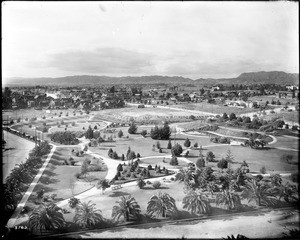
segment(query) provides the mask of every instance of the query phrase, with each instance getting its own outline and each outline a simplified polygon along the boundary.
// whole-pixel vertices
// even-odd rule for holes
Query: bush
[[[228,167],[228,163],[227,160],[223,159],[221,160],[217,163],[217,167],[221,169],[224,169]]]
[[[199,168],[201,168],[205,167],[205,160],[203,158],[199,158],[196,162],[196,166]]]
[[[160,188],[161,184],[159,181],[154,181],[152,185],[155,189],[156,189]]]
[[[132,122],[128,130],[128,133],[131,134],[135,134],[137,131],[137,127],[135,123],[133,122]]]
[[[264,165],[260,170],[261,175],[262,174],[266,174],[266,167]]]
[[[144,138],[147,134],[147,130],[142,130],[141,133],[141,134]]]
[[[176,156],[172,156],[172,157],[170,161],[170,165],[175,166],[179,165],[178,164],[178,161]]]
[[[180,154],[181,154],[183,150],[181,145],[177,143],[172,147],[171,151],[172,153],[172,155],[176,156],[180,156]]]
[[[171,149],[172,147],[171,140],[168,141],[167,149]]]

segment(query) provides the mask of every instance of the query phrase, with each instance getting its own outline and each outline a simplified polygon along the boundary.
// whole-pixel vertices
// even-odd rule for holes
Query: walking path
[[[21,220],[17,218],[28,200],[38,182],[48,164],[52,156],[56,149],[56,146],[52,144],[51,145],[53,146],[44,163],[37,174],[32,182],[21,200],[18,205],[12,216],[9,220],[7,224],[8,227],[11,228],[18,224],[18,222],[23,222],[18,220]]]

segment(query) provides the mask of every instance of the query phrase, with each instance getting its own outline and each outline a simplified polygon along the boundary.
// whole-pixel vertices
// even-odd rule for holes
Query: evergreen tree
[[[188,148],[189,146],[190,148],[191,143],[189,139],[187,138],[184,143],[184,146]]]
[[[160,134],[159,129],[157,125],[155,125],[154,129],[151,129],[150,135],[152,139],[159,139],[160,138]]]
[[[87,131],[86,130],[85,137],[88,139],[92,139],[93,137],[93,130],[90,125]]]
[[[168,141],[167,149],[171,149],[172,147],[171,140]]]
[[[128,133],[131,134],[135,134],[137,131],[137,127],[135,123],[133,122],[132,122],[128,130]]]

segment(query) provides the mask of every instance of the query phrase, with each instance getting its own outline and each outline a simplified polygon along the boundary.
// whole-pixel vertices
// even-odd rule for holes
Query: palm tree
[[[258,206],[267,205],[271,205],[274,203],[274,199],[273,198],[271,198],[275,196],[274,191],[268,184],[261,182],[263,181],[258,181],[254,179],[251,179],[251,180],[247,182],[245,188],[242,193],[242,197],[248,199],[248,203],[254,201]]]
[[[53,231],[54,230],[64,226],[65,222],[65,220],[62,213],[60,208],[56,205],[53,203],[48,204],[50,205],[41,205],[41,207],[37,208],[30,214],[28,222],[28,226],[31,231],[38,231],[42,234],[43,230]]]
[[[240,195],[238,195],[227,189],[228,190],[223,191],[223,192],[218,194],[216,198],[216,204],[217,206],[222,205],[226,208],[230,210],[238,209],[241,205],[241,200],[239,196]]]
[[[189,211],[193,214],[199,214],[208,213],[211,211],[211,207],[208,200],[207,199],[203,194],[199,193],[196,192],[192,190],[193,191],[189,191],[187,195],[183,198],[183,208],[188,210]]]
[[[87,227],[91,227],[99,222],[101,222],[103,219],[101,213],[102,212],[98,209],[95,209],[95,204],[92,204],[90,200],[88,203],[79,203],[76,208],[76,212],[74,218],[74,222],[78,224],[82,227],[84,228]]]
[[[187,169],[180,169],[176,175],[175,176],[175,180],[177,180],[184,183],[187,189],[193,188],[195,185],[196,184],[195,179],[195,175],[194,171]]]
[[[298,190],[296,186],[291,185],[288,183],[284,184],[286,185],[280,184],[280,185],[275,187],[274,189],[274,193],[277,195],[279,195],[279,199],[280,201],[282,197],[287,203],[295,202],[298,201]]]
[[[173,198],[168,194],[159,192],[158,196],[156,195],[152,196],[149,202],[148,203],[147,209],[147,213],[151,215],[152,217],[153,215],[165,217],[168,215],[166,214],[171,215],[177,211],[177,208],[175,203],[175,199]]]
[[[125,221],[130,221],[131,218],[136,219],[139,215],[141,211],[140,207],[136,201],[135,198],[130,195],[126,195],[128,196],[122,196],[119,201],[115,202],[119,204],[119,205],[113,207],[112,214],[112,216],[113,218],[118,220],[120,217],[124,217]]]

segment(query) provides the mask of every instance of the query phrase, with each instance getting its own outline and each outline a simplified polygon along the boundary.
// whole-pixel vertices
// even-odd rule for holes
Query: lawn
[[[170,165],[170,163],[171,157],[162,157],[158,158],[151,158],[141,159],[141,161],[139,163],[143,165],[145,164],[148,165],[152,165],[153,169],[155,166],[155,165],[160,166],[161,170],[164,167],[168,169],[174,169],[178,168],[179,169],[187,166],[187,162],[182,160],[178,159],[178,165],[174,166]]]
[[[270,104],[272,100],[273,100],[277,102],[278,99],[280,101],[282,105],[284,105],[288,102],[291,103],[295,103],[297,102],[297,98],[293,99],[285,98],[279,98],[275,95],[265,95],[263,96],[259,96],[249,97],[248,100],[255,101],[260,101],[264,102],[269,101]]]
[[[258,172],[264,166],[266,167],[267,173],[278,172],[298,172],[298,165],[293,165],[281,160],[281,156],[285,154],[293,155],[293,159],[298,159],[298,152],[295,152],[286,150],[272,149],[272,145],[270,145],[271,149],[267,150],[260,150],[252,149],[249,147],[236,146],[224,145],[225,146],[220,145],[213,147],[215,146],[204,147],[203,154],[206,156],[207,151],[212,151],[216,157],[216,160],[219,160],[226,156],[227,150],[230,150],[234,158],[234,164],[231,164],[232,168],[240,167],[240,164],[245,160],[249,166],[251,172]],[[199,154],[199,150],[191,150],[188,159],[194,162],[198,159]],[[217,163],[208,163],[207,165],[217,169]]]
[[[62,200],[68,198],[72,196],[72,194],[76,195],[85,191],[93,187],[97,180],[105,178],[107,173],[107,169],[105,165],[103,165],[103,171],[89,172],[87,175],[93,176],[94,180],[90,182],[84,179],[76,179],[75,174],[79,172],[81,168],[81,164],[86,158],[94,162],[97,162],[97,159],[95,159],[89,155],[84,154],[83,156],[79,157],[74,156],[71,152],[72,149],[77,150],[81,149],[72,147],[68,148],[66,147],[62,148],[58,147],[55,151],[53,155],[37,184],[34,189],[33,193],[30,197],[28,202],[26,203],[28,206],[32,206],[36,200],[36,192],[43,188],[45,192],[45,195],[49,195],[53,193],[57,194],[57,200]],[[63,165],[64,161],[71,156],[76,161],[75,166]],[[102,165],[103,164],[101,160],[98,160],[98,164]],[[72,184],[74,186],[72,189]]]
[[[190,121],[189,116],[190,118],[191,113],[180,110],[176,110],[164,108],[153,108],[149,107],[145,108],[129,107],[118,109],[108,109],[100,111],[91,118],[91,121],[96,121],[107,120],[112,122],[127,123],[133,120],[138,123],[145,124],[161,123],[161,122],[166,120],[170,122],[175,122]],[[201,116],[204,115],[200,113],[197,115]]]
[[[230,107],[221,105],[205,103],[206,102],[202,102],[200,103],[194,103],[182,104],[172,105],[172,107],[179,108],[181,108],[191,110],[196,110],[205,112],[209,112],[220,115],[224,113],[227,113],[228,115],[233,112],[237,115],[246,113],[251,112],[260,111],[257,109],[250,108],[246,108]]]

